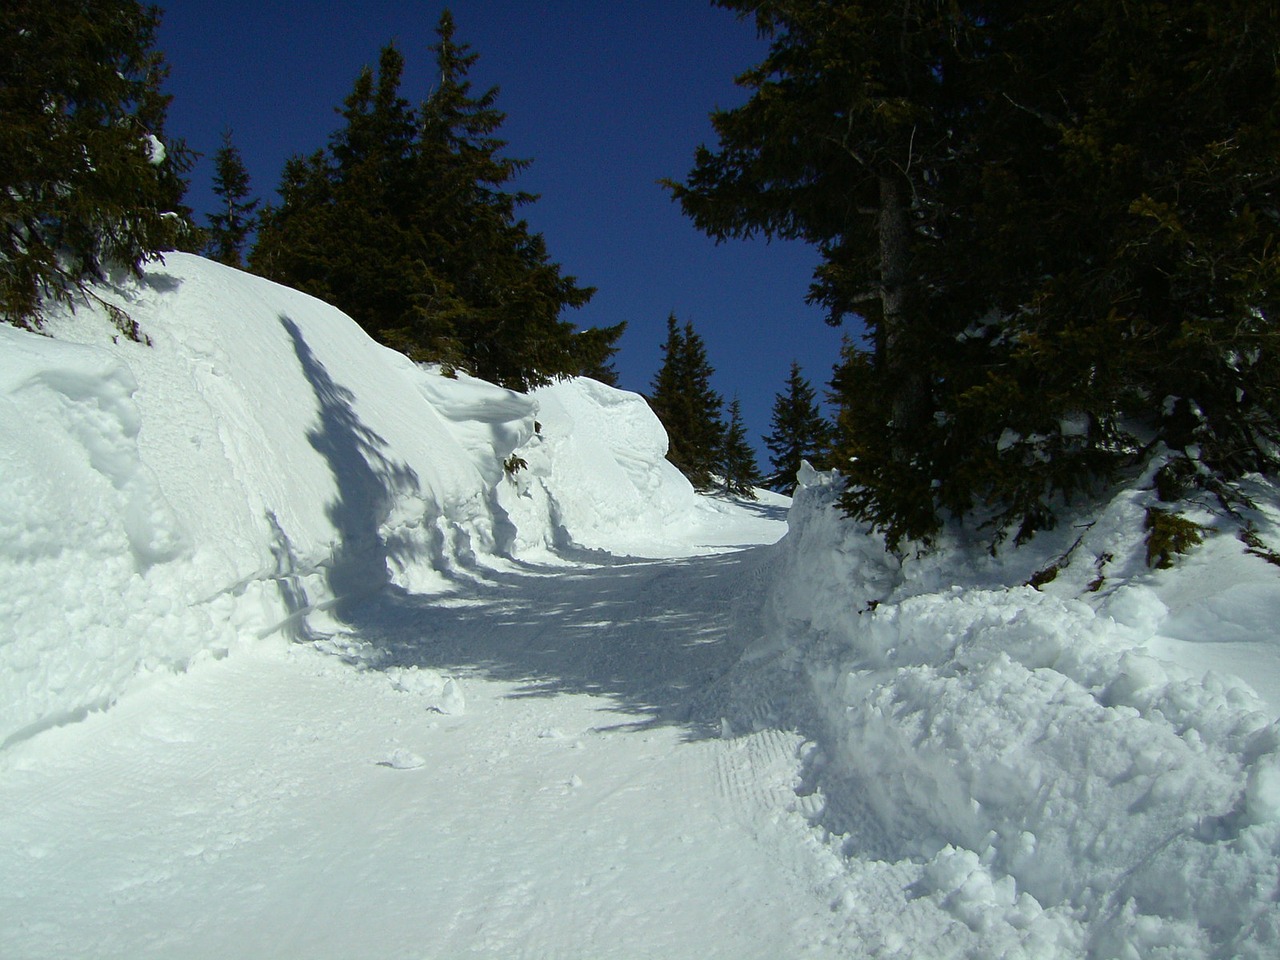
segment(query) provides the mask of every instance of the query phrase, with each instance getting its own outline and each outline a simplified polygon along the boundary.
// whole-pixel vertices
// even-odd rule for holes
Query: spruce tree
[[[754,451],[748,441],[739,398],[735,397],[729,405],[729,420],[725,429],[722,447],[720,471],[724,492],[753,500],[757,499],[755,489],[761,482]]]
[[[208,216],[209,224],[206,242],[207,255],[220,262],[238,268],[242,267],[245,245],[256,224],[255,212],[259,204],[258,199],[250,199],[250,179],[240,152],[233,142],[231,132],[227,129],[222,136],[222,147],[216,152],[213,191],[222,204],[218,212]]]
[[[1174,450],[1165,488],[1199,483],[1229,502],[1232,478],[1280,464],[1280,343],[1274,322],[1280,267],[1274,248],[1280,160],[1280,80],[1274,67],[1280,23],[1266,4],[1008,0],[931,0],[910,4],[808,0],[723,0],[720,5],[751,14],[772,45],[763,63],[741,79],[753,94],[743,107],[713,115],[720,146],[700,149],[686,182],[670,186],[693,221],[716,238],[762,233],[814,241],[824,257],[810,295],[835,319],[858,312],[868,321],[867,343],[847,348],[835,381],[842,392],[838,462],[849,477],[844,507],[897,541],[930,538],[947,515],[970,516],[1019,541],[1052,524],[1067,498],[1096,495],[1106,483]]]
[[[972,28],[948,0],[903,4],[856,0],[836,4],[814,0],[716,0],[718,5],[752,16],[772,45],[763,62],[737,79],[753,96],[739,108],[714,111],[711,119],[719,140],[718,148],[698,147],[692,171],[683,183],[667,181],[667,186],[696,225],[714,238],[763,236],[806,240],[819,246],[823,256],[808,299],[826,307],[828,322],[837,326],[847,317],[860,316],[872,331],[885,435],[899,460],[909,460],[908,435],[928,420],[928,383],[912,356],[912,340],[928,336],[920,321],[930,289],[916,267],[922,248],[932,241],[928,220],[937,216],[934,185],[946,164],[955,163],[957,118],[975,106],[959,94],[965,87],[965,56]]]
[[[560,314],[586,304],[593,293],[550,260],[544,238],[519,217],[519,209],[537,198],[507,186],[530,162],[502,156],[505,142],[496,135],[506,117],[496,107],[497,87],[475,95],[466,76],[478,57],[456,39],[454,19],[447,10],[441,15],[433,48],[438,84],[416,110],[399,94],[405,60],[392,44],[382,50],[377,70],[363,70],[341,112],[345,124],[331,138],[328,148],[305,160],[296,157],[285,167],[280,206],[267,210],[251,260],[255,270],[335,303],[378,339],[418,360],[437,362],[522,391],[560,377],[594,373],[606,376],[624,324],[579,331]]]
[[[686,181],[666,184],[696,225],[715,238],[763,236],[812,241],[823,254],[808,299],[825,307],[832,325],[856,315],[869,329],[871,383],[864,397],[872,428],[857,439],[880,452],[879,459],[857,458],[853,486],[882,494],[885,502],[853,511],[882,526],[889,520],[889,539],[927,535],[937,522],[908,530],[896,522],[902,499],[930,486],[916,452],[935,427],[930,371],[917,355],[938,345],[930,312],[946,290],[945,278],[925,275],[921,267],[938,241],[938,223],[948,215],[938,200],[938,186],[965,157],[962,120],[982,105],[971,93],[970,68],[978,25],[952,0],[899,4],[860,0],[832,4],[818,0],[717,0],[718,5],[752,16],[771,46],[763,62],[737,79],[753,95],[740,107],[711,114],[719,146],[699,148]],[[873,461],[880,471],[871,476],[860,468]]]
[[[420,109],[416,160],[418,186],[433,194],[446,190],[450,203],[440,215],[420,226],[440,238],[436,251],[445,275],[433,277],[431,287],[450,303],[453,334],[466,367],[478,376],[522,390],[557,377],[604,369],[624,326],[620,324],[580,336],[560,315],[566,309],[586,305],[595,289],[581,287],[548,257],[545,240],[517,215],[520,208],[537,200],[534,195],[505,188],[531,161],[502,156],[506,142],[496,136],[506,116],[496,108],[498,87],[474,95],[467,75],[479,56],[455,39],[454,18],[445,10],[437,27],[438,41],[433,47],[440,81]]]
[[[714,371],[707,358],[704,341],[688,320],[681,326],[673,313],[667,320],[667,339],[662,347],[663,363],[654,377],[649,402],[667,432],[669,443],[667,458],[700,490],[712,489],[714,475],[721,466],[724,426],[721,417],[722,399],[709,384]]]
[[[412,236],[404,221],[408,205],[413,202],[411,156],[415,125],[414,113],[399,91],[404,65],[403,55],[391,44],[380,52],[377,69],[364,67],[340,110],[344,125],[330,137],[328,147],[306,158],[292,157],[286,164],[279,189],[281,204],[265,209],[250,264],[255,271],[337,305],[374,337],[388,343],[388,333],[407,322],[415,292]]]
[[[606,327],[594,327],[581,330],[574,334],[574,351],[576,358],[575,374],[596,380],[607,385],[615,387],[619,386],[619,376],[613,360],[618,350],[617,341],[626,328],[626,321],[618,324]]]
[[[666,323],[666,339],[660,347],[662,362],[653,379],[647,401],[667,432],[670,446],[673,431],[686,417],[683,408],[683,369],[684,355],[683,332],[673,312],[668,317]]]
[[[11,0],[0,6],[0,237],[0,316],[21,326],[39,325],[42,305],[49,300],[73,303],[116,267],[138,276],[144,263],[187,243],[191,230],[188,213],[180,204],[191,159],[181,141],[164,141],[164,124],[170,97],[160,89],[168,72],[162,56],[154,47],[159,11],[130,0]],[[132,325],[120,314],[123,329],[132,333]]]
[[[1063,6],[1042,1],[1001,11],[1003,59],[989,66],[1003,93],[974,124],[988,163],[954,188],[977,198],[951,233],[972,293],[1001,311],[997,327],[966,327],[984,355],[976,373],[948,380],[947,415],[997,463],[990,491],[1017,516],[1052,520],[1051,492],[1087,491],[1100,479],[1134,473],[1160,445],[1176,454],[1167,471],[1229,499],[1229,482],[1246,471],[1274,472],[1280,435],[1280,333],[1275,324],[1280,295],[1280,259],[1275,255],[1280,157],[1280,79],[1275,68],[1280,22],[1268,4],[1139,2],[1117,6],[1098,1]]]
[[[776,395],[771,420],[772,432],[764,437],[773,471],[764,484],[770,488],[790,495],[795,489],[797,475],[803,461],[818,462],[825,456],[830,440],[830,427],[819,411],[813,386],[803,377],[799,363],[792,361],[785,391]]]

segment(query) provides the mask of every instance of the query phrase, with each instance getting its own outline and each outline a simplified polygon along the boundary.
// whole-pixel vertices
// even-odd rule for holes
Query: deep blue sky
[[[761,59],[766,48],[751,24],[705,0],[367,0],[361,3],[312,0],[158,0],[164,12],[158,44],[171,66],[168,132],[204,155],[192,175],[187,199],[202,224],[214,205],[211,161],[226,127],[245,158],[256,196],[272,202],[285,159],[323,147],[339,123],[335,113],[363,65],[375,63],[381,47],[394,39],[408,61],[401,93],[414,104],[430,94],[434,29],[443,7],[454,11],[458,39],[481,57],[469,76],[476,92],[498,85],[508,156],[532,159],[533,165],[512,185],[541,195],[523,214],[546,239],[551,258],[597,293],[588,307],[565,315],[581,327],[629,321],[616,363],[623,388],[645,391],[658,367],[667,314],[692,321],[706,342],[717,388],[727,399],[740,395],[749,431],[758,447],[793,358],[820,393],[836,359],[843,330],[829,328],[804,299],[817,254],[801,243],[731,242],[717,246],[697,231],[655,181],[662,177],[684,179],[698,143],[716,143],[707,115],[715,106],[732,107],[745,99],[732,78]]]

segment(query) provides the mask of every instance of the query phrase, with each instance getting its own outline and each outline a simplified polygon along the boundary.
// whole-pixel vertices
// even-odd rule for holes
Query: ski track
[[[478,576],[447,599],[389,593],[353,612],[350,634],[332,638],[345,657],[278,640],[199,663],[183,675],[157,675],[106,711],[17,744],[0,761],[0,876],[0,955],[11,960],[63,957],[246,957],[763,958],[861,955],[843,931],[837,907],[840,867],[808,822],[817,798],[798,798],[801,737],[773,726],[740,731],[691,706],[697,694],[728,671],[750,637],[750,595],[760,554],[747,551],[681,560],[515,569]],[[465,714],[441,714],[430,697],[391,682],[392,668],[454,675],[467,696]]]

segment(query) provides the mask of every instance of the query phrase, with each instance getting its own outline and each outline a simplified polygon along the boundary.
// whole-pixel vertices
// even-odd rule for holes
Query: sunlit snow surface
[[[1140,520],[1153,495],[1139,483],[1100,508],[995,558],[957,529],[931,555],[899,562],[834,511],[835,480],[809,471],[796,500],[700,498],[663,459],[666,438],[640,397],[580,379],[523,396],[469,378],[447,379],[371,342],[347,317],[309,297],[197,258],[172,253],[145,278],[101,291],[138,321],[152,345],[129,343],[93,308],[53,319],[50,338],[0,327],[0,890],[0,957],[334,957],[759,958],[796,957],[1259,958],[1280,956],[1280,656],[1280,571],[1223,531],[1171,571],[1148,571]],[[1278,544],[1274,489],[1252,480],[1249,518],[1266,544]],[[1039,591],[1021,584],[1055,563],[1061,571]],[[1217,528],[1222,510],[1209,502],[1194,519]]]

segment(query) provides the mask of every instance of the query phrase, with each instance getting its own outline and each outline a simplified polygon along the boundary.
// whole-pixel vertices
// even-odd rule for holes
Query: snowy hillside
[[[698,496],[663,457],[667,438],[640,397],[581,379],[520,395],[469,378],[447,379],[371,342],[346,316],[310,297],[195,257],[173,254],[136,282],[101,291],[138,321],[151,345],[125,341],[96,308],[52,319],[49,337],[0,327],[0,877],[0,946],[4,958],[103,957],[762,958],[1273,958],[1280,955],[1280,572],[1208,501],[1194,519],[1210,530],[1205,542],[1170,571],[1146,568],[1140,520],[1155,496],[1141,480],[1096,511],[995,557],[956,529],[930,554],[897,560],[834,509],[837,479],[807,470],[797,496],[750,503]],[[1280,544],[1280,496],[1255,478],[1249,520],[1263,544]]]
[[[97,308],[51,320],[52,339],[0,325],[0,465],[5,493],[0,510],[0,744],[105,705],[147,670],[177,666],[278,630],[294,635],[325,626],[325,611],[390,583],[412,590],[437,589],[498,557],[546,558],[549,548],[581,547],[661,557],[704,531],[712,543],[717,506],[699,497],[665,459],[665,435],[641,398],[587,381],[560,384],[528,397],[464,377],[447,380],[374,343],[345,315],[313,298],[200,258],[174,253],[138,282],[104,292],[140,324],[151,346],[125,341]],[[516,451],[529,466],[508,477],[503,464]]]
[[[822,799],[818,821],[850,856],[837,907],[871,956],[1182,957],[1280,957],[1280,668],[1280,570],[1245,548],[1215,502],[1193,517],[1210,531],[1204,545],[1172,570],[1151,571],[1145,562],[1141,519],[1156,495],[1142,480],[1096,512],[994,558],[983,547],[984,537],[953,530],[933,554],[897,560],[837,515],[837,478],[808,471],[793,506],[759,643],[748,650],[720,709],[738,709],[743,724],[796,726],[814,742],[803,789]],[[1280,530],[1275,488],[1258,480],[1244,488],[1258,506],[1249,518],[1271,544]],[[1026,584],[1039,571],[1051,571],[1038,590]],[[939,909],[956,923],[938,922]]]

